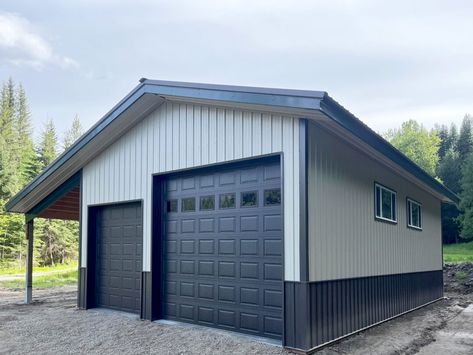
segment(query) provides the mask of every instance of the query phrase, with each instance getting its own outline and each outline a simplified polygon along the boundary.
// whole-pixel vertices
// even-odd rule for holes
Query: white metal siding
[[[309,259],[310,279],[314,281],[433,270],[438,270],[442,268],[440,201],[354,148],[316,124],[310,124],[309,141]],[[397,211],[398,223],[394,225],[374,220],[374,185],[375,181],[397,191]],[[406,227],[406,195],[422,203],[423,231],[416,231]]]
[[[83,168],[83,204],[82,213],[84,226],[86,226],[88,206],[93,205],[139,199],[143,200],[143,233],[144,237],[143,254],[143,271],[150,271],[151,203],[152,174],[251,157],[272,153],[283,152],[284,226],[285,280],[299,280],[299,181],[298,177],[299,165],[299,120],[292,117],[190,104],[166,102]],[[82,250],[87,250],[87,228],[82,228]],[[87,266],[86,253],[82,253],[81,266]]]

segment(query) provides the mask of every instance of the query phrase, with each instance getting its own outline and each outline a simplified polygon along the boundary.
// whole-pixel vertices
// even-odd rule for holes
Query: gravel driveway
[[[188,326],[179,326],[139,320],[135,317],[123,313],[104,310],[91,310],[85,311],[76,309],[76,287],[37,291],[34,295],[36,301],[30,305],[17,304],[22,300],[21,293],[17,292],[0,291],[0,354],[23,354],[27,353],[42,354],[71,354],[76,353],[103,354],[191,354],[288,354],[280,346],[259,342],[247,337],[211,329]]]
[[[253,338],[207,328],[166,324],[139,320],[135,317],[122,313],[104,310],[91,310],[85,311],[76,309],[76,287],[65,287],[54,289],[33,291],[35,302],[30,305],[21,304],[23,297],[22,292],[0,290],[0,354],[70,354],[74,353],[101,354],[200,354],[290,354],[279,346],[262,342]],[[442,353],[457,354],[473,354],[473,312],[469,306],[473,303],[473,263],[470,276],[462,283],[455,282],[455,270],[450,270],[444,275],[447,282],[446,294],[448,298],[353,336],[339,343],[321,350],[318,354],[330,355],[335,354],[414,354],[419,353],[426,354],[435,349],[443,349]],[[458,337],[453,337],[453,331]]]

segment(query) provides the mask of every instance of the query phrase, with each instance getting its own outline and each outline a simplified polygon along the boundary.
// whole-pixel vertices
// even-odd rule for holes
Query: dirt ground
[[[189,326],[181,326],[154,322],[140,321],[136,317],[117,312],[102,310],[92,310],[84,311],[76,309],[76,286],[44,290],[35,290],[34,294],[35,302],[30,305],[21,304],[24,295],[20,292],[0,290],[0,354],[58,354],[81,353],[99,354],[145,353],[170,354],[289,354],[279,346],[262,342],[253,338],[211,329]],[[321,350],[319,354],[473,354],[473,263],[459,266],[446,266],[444,273],[445,277],[445,299],[391,321],[365,331]]]

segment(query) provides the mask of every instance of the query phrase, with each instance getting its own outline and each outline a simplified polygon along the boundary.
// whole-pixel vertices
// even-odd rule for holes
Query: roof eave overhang
[[[459,197],[445,186],[432,177],[415,163],[379,135],[373,131],[360,120],[327,95],[320,103],[320,110],[338,125],[364,143],[395,164],[403,170],[407,176],[413,178],[427,187],[427,190],[434,194],[444,202],[458,204],[459,202]]]
[[[37,188],[72,159],[93,140],[95,139],[120,116],[121,116],[134,105],[144,96],[154,95],[159,103],[166,100],[239,107],[243,108],[302,115],[309,115],[319,109],[320,99],[326,94],[322,92],[305,91],[297,90],[271,89],[205,84],[182,83],[142,79],[136,87],[104,116],[75,143],[62,154],[5,205],[6,211],[21,213],[29,213],[41,200],[32,204],[25,201]],[[94,157],[89,156],[64,175],[64,181],[81,169],[85,164]],[[156,108],[157,104],[151,103],[148,111],[140,110],[144,112],[150,112]],[[94,153],[99,154],[104,148],[103,147]],[[57,189],[57,185],[52,190]]]
[[[206,84],[181,83],[141,79],[139,85],[135,88],[77,141],[30,183],[7,203],[5,207],[7,211],[23,213],[27,213],[41,201],[38,196],[34,196],[34,191],[43,185],[47,179],[69,166],[62,177],[65,181],[79,170],[110,144],[117,139],[129,128],[155,109],[165,100],[218,105],[247,109],[255,109],[296,115],[300,117],[320,119],[327,117],[338,125],[378,151],[428,187],[442,196],[444,201],[458,203],[458,197],[444,186],[434,179],[345,109],[324,92],[293,90],[240,87]],[[108,135],[106,141],[91,153],[79,160],[80,152],[93,142],[104,137],[105,132],[112,132],[111,128],[115,121],[122,121],[122,127],[113,131],[113,135]],[[59,185],[55,184],[51,189],[56,189]],[[34,197],[29,202],[28,197]],[[49,190],[44,189],[43,194]],[[115,120],[119,117],[124,119]]]

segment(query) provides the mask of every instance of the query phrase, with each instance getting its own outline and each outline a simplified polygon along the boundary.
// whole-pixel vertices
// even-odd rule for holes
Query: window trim
[[[422,231],[423,229],[422,224],[423,226],[423,222],[422,213],[423,207],[421,203],[409,197],[406,197],[406,224],[408,228],[413,229],[418,231]],[[410,218],[411,220],[411,215],[410,204],[412,204],[413,203],[419,206],[419,218],[420,226],[416,226],[409,223]]]
[[[398,206],[397,199],[397,192],[394,190],[390,188],[375,181],[374,184],[374,216],[375,220],[392,224],[397,224],[398,222],[398,218],[397,220],[398,215],[397,210]],[[394,219],[390,219],[382,216],[378,216],[377,213],[377,195],[376,195],[378,186],[380,188],[382,193],[383,189],[393,194],[394,196],[395,205],[393,210],[392,211],[394,214]],[[382,206],[380,206],[380,212],[382,215]]]

